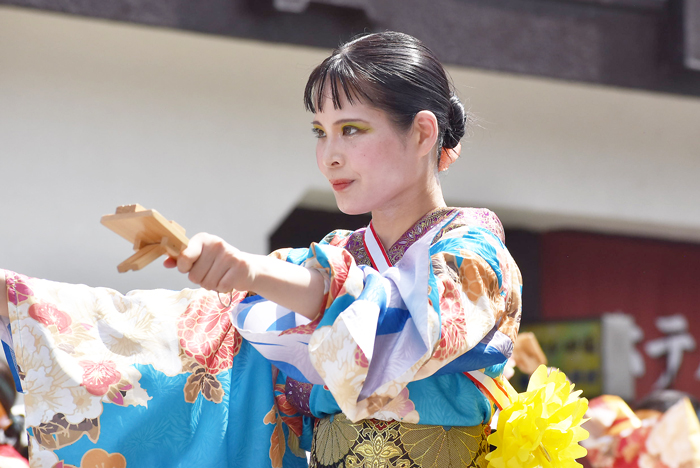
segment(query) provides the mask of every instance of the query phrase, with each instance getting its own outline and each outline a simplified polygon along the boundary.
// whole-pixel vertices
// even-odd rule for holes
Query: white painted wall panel
[[[263,253],[269,233],[308,190],[326,190],[325,182],[315,169],[314,142],[300,96],[308,73],[329,51],[222,38],[1,7],[0,23],[0,267],[58,280],[110,286],[119,289],[186,286],[187,280],[154,264],[140,272],[117,275],[116,265],[131,253],[128,244],[99,224],[99,218],[121,204],[137,202],[160,211],[194,233],[201,230],[217,233],[242,249]],[[463,158],[443,179],[446,195],[453,203],[494,207],[506,223],[538,229],[568,227],[700,241],[700,184],[700,100],[453,68],[451,72],[462,96],[468,98],[483,124],[464,145]]]

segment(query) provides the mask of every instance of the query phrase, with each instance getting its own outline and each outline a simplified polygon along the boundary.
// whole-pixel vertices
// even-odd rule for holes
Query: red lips
[[[348,179],[331,179],[330,182],[334,191],[341,191],[345,189],[351,185],[353,181],[354,180]]]

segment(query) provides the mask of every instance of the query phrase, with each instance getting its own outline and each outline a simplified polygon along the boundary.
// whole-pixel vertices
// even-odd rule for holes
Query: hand
[[[200,233],[191,238],[187,247],[176,259],[171,257],[165,260],[164,266],[168,268],[176,267],[182,273],[188,273],[189,280],[203,288],[219,292],[229,292],[235,289],[243,291],[248,290],[252,284],[250,263],[246,260],[248,255],[232,246],[219,237],[205,233]]]
[[[307,317],[311,320],[315,319],[321,311],[325,298],[325,285],[323,275],[318,271],[271,257],[251,254],[243,252],[230,245],[219,237],[200,232],[191,239],[187,248],[176,258],[167,258],[163,265],[169,268],[177,267],[180,272],[189,274],[189,279],[203,288],[219,292],[240,291],[252,291],[273,302]]]

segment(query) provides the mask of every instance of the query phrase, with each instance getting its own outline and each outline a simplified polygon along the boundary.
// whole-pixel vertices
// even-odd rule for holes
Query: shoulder
[[[459,208],[457,212],[435,237],[432,243],[430,251],[434,271],[440,272],[439,262],[443,261],[461,274],[471,274],[477,271],[484,275],[490,269],[493,273],[494,287],[510,298],[508,291],[517,285],[521,285],[522,281],[517,265],[505,246],[503,228],[499,219],[492,211],[482,208]]]
[[[457,213],[441,230],[435,238],[434,242],[451,232],[451,237],[454,235],[459,235],[459,232],[472,227],[480,227],[487,230],[505,244],[505,235],[503,227],[499,219],[495,213],[486,208],[456,208]]]

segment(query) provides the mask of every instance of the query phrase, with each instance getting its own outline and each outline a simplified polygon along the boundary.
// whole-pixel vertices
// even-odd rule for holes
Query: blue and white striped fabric
[[[318,320],[311,322],[256,295],[243,301],[233,311],[233,320],[243,337],[293,379],[314,384],[318,415],[341,411],[352,420],[371,418],[437,424],[427,412],[422,415],[415,409],[423,405],[413,395],[426,394],[433,383],[441,387],[449,380],[463,389],[474,387],[463,372],[483,370],[489,377],[498,377],[511,353],[513,344],[513,322],[520,319],[520,279],[515,265],[500,239],[488,229],[473,225],[449,230],[444,228],[456,220],[454,216],[434,225],[408,247],[396,264],[357,265],[342,245],[313,244],[310,249],[296,249],[287,257],[288,261],[317,269],[329,277],[327,308]],[[479,424],[490,417],[489,404],[479,392],[461,392],[469,396],[471,409],[452,419],[471,425]],[[379,242],[372,242],[369,228],[362,233],[369,258],[389,259]],[[392,405],[402,409],[392,411]]]

